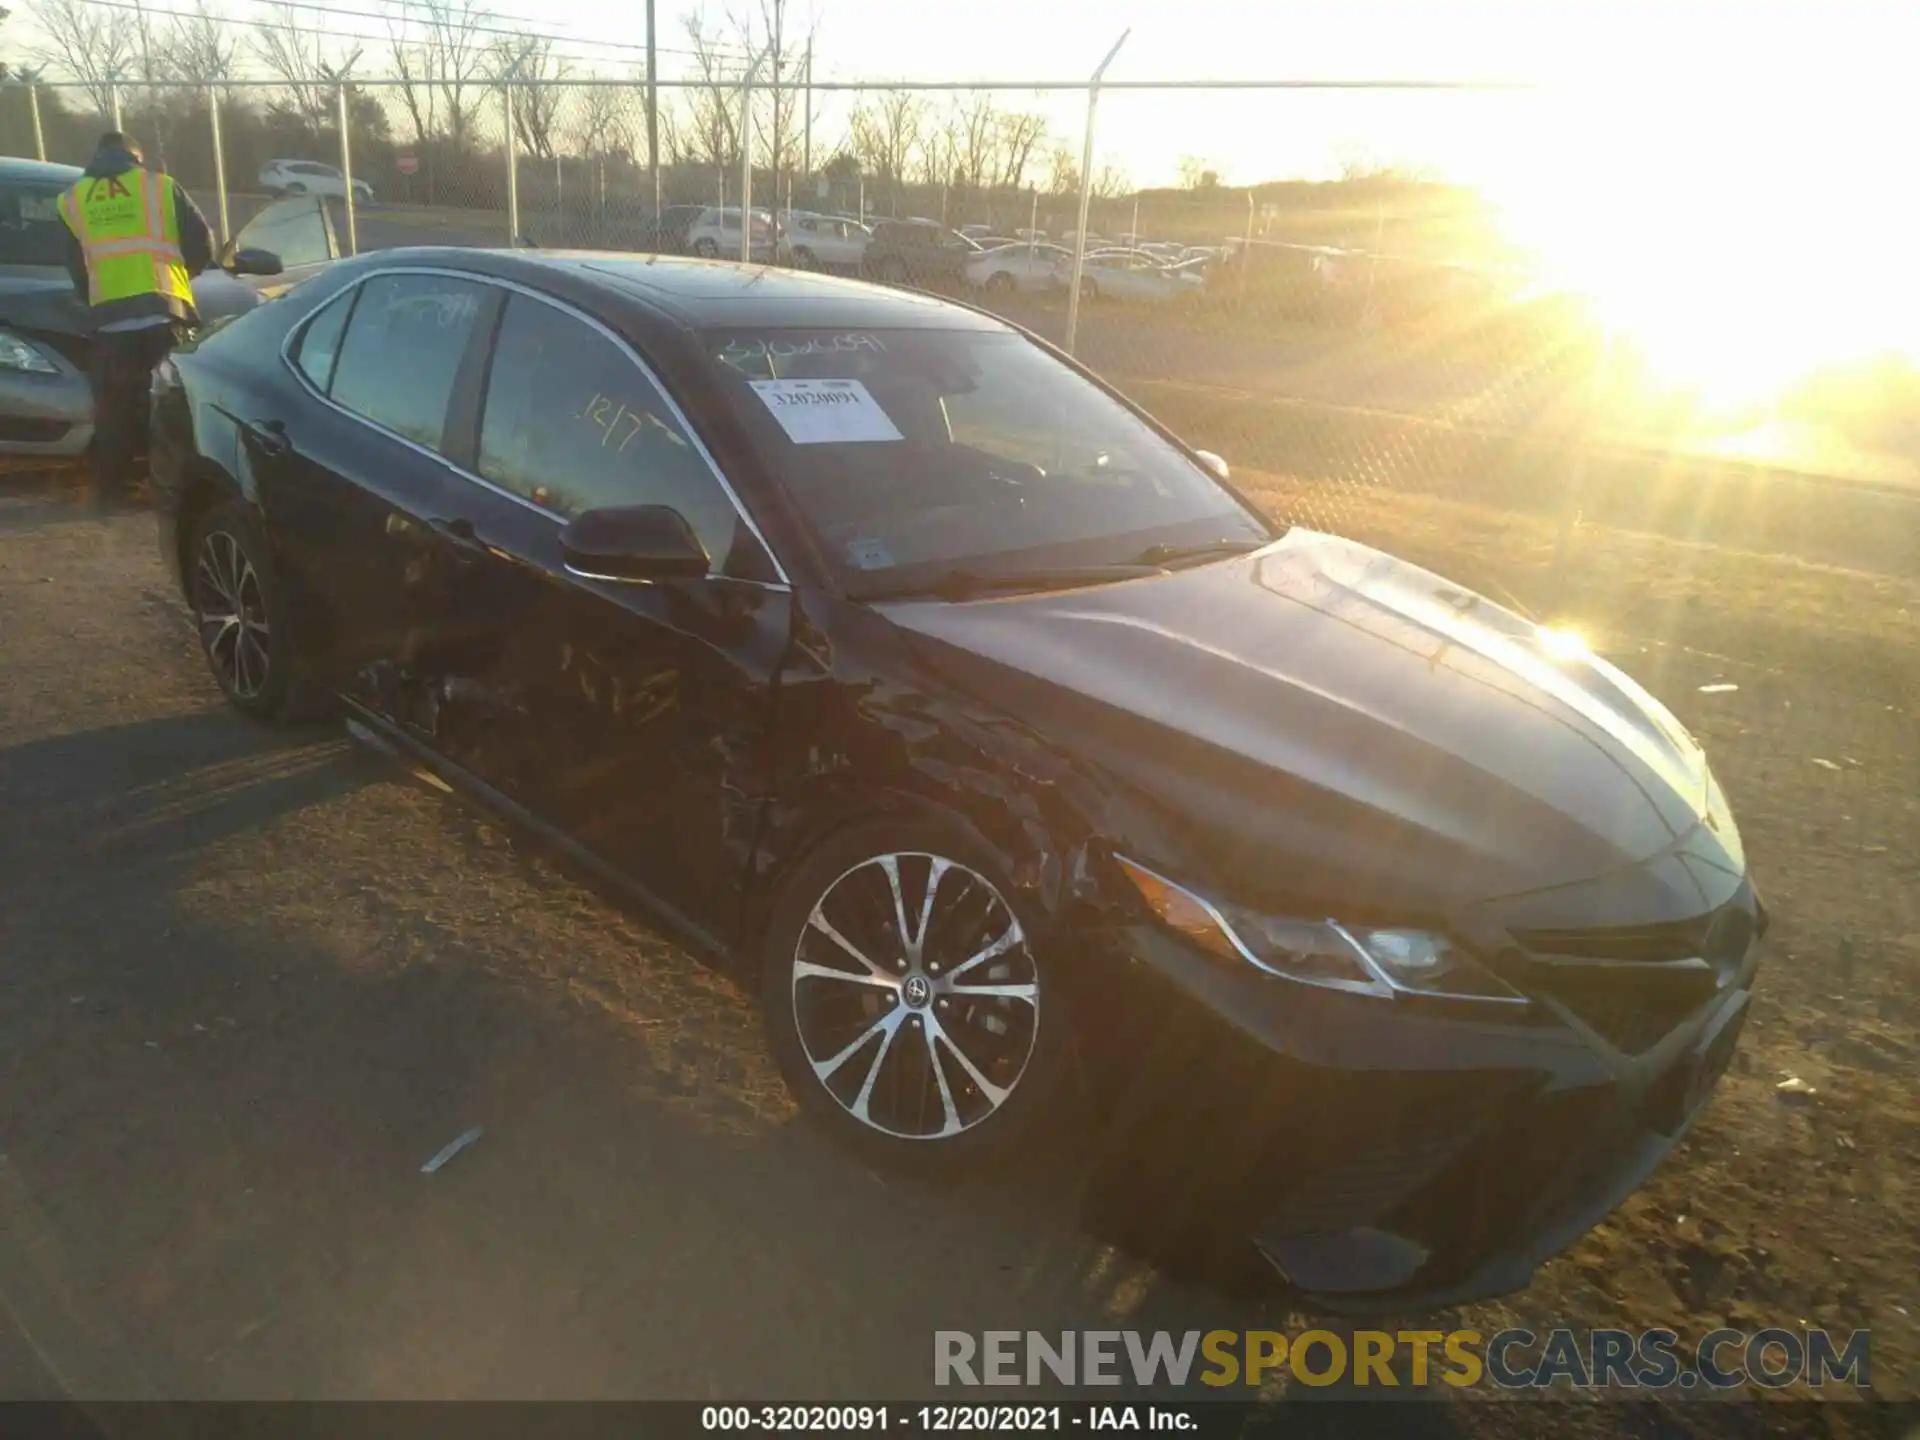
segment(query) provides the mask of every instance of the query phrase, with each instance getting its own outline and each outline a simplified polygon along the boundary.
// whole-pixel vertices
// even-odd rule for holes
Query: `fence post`
[[[349,109],[345,84],[336,84],[336,106],[340,137],[341,172],[344,180],[348,255],[357,255],[357,210],[350,138]]]
[[[1239,291],[1244,297],[1252,264],[1251,245],[1253,234],[1256,206],[1254,188],[1250,185],[1247,192],[1248,214],[1243,246],[1239,259]]]
[[[109,86],[111,118],[112,127],[116,130],[124,130],[121,99],[117,83]]]
[[[515,139],[516,112],[513,83],[510,79],[503,86],[507,172],[507,192],[509,247],[518,247],[520,238],[519,203],[517,183],[517,161]]]
[[[224,244],[231,239],[229,200],[220,111],[220,91],[215,89],[208,92],[210,101],[210,128],[221,239]]]
[[[37,84],[30,84],[28,88],[31,117],[36,150],[36,158],[43,162],[47,159],[40,103]]]
[[[758,64],[757,60],[747,68],[742,84],[740,118],[741,170],[740,208],[741,212],[741,260],[743,264],[751,264],[751,108],[753,83]]]
[[[1569,597],[1569,573],[1572,563],[1573,534],[1579,522],[1591,452],[1597,443],[1605,392],[1611,370],[1613,331],[1611,324],[1603,324],[1598,336],[1599,347],[1581,417],[1581,432],[1567,469],[1550,586],[1551,601],[1546,616],[1551,621],[1562,620]]]
[[[1095,118],[1100,82],[1106,70],[1130,34],[1130,27],[1120,37],[1094,72],[1089,82],[1079,206],[1078,228],[1075,237],[1067,320],[1063,347],[1070,356],[1074,351],[1084,269],[1086,229],[1089,221],[1094,156]]]

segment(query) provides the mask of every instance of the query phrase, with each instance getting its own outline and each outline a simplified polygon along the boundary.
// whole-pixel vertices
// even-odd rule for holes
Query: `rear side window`
[[[701,540],[717,573],[726,570],[741,524],[738,510],[649,377],[631,355],[604,334],[552,305],[514,295],[508,299],[491,364],[481,428],[479,470],[488,480],[568,519],[588,509],[659,504],[678,510]]]
[[[482,303],[481,286],[451,277],[419,273],[376,276],[363,284],[338,355],[331,391],[333,401],[423,446],[438,449],[442,444],[450,398]]]
[[[294,358],[299,368],[318,389],[325,393],[331,384],[342,338],[352,309],[355,291],[330,301],[311,317],[300,337]]]

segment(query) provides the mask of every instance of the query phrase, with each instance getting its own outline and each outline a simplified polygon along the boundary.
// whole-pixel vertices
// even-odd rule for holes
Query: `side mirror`
[[[1200,449],[1194,453],[1204,466],[1223,482],[1230,479],[1229,467],[1226,461],[1216,453]]]
[[[281,258],[273,252],[255,248],[247,248],[234,251],[227,267],[236,277],[246,275],[268,277],[280,275],[285,270]]]
[[[683,516],[671,507],[650,505],[590,510],[578,515],[562,529],[559,539],[564,563],[570,572],[581,577],[627,583],[645,583],[664,579],[704,577],[710,570],[709,555]]]

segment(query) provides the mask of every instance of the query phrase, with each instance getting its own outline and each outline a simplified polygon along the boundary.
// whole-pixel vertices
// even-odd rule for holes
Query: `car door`
[[[471,280],[432,271],[376,273],[315,311],[292,335],[287,352],[303,394],[270,413],[243,417],[243,448],[272,531],[285,539],[281,566],[305,625],[305,646],[323,681],[395,723],[417,724],[424,624],[459,552],[459,538],[434,530],[432,520],[446,508],[444,490],[457,479],[444,454],[463,375],[481,362],[480,338],[496,292]]]
[[[265,251],[278,257],[282,268],[276,275],[241,277],[240,281],[264,296],[275,296],[317,273],[340,258],[341,251],[329,211],[323,198],[312,194],[288,197],[266,206],[234,234],[224,250],[223,259],[246,249]]]
[[[790,596],[768,551],[683,417],[628,345],[598,323],[558,303],[516,290],[507,297],[486,371],[477,424],[463,458],[476,477],[446,493],[438,525],[469,537],[472,561],[445,592],[430,645],[438,705],[433,743],[452,760],[584,845],[698,925],[715,930],[732,910],[762,800],[774,678],[790,625]],[[590,508],[668,504],[684,515],[711,557],[711,573],[701,579],[624,584],[572,574],[563,563],[558,538],[564,522]]]

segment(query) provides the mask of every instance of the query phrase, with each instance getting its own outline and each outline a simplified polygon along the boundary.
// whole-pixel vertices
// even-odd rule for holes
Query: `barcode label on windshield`
[[[859,380],[845,379],[752,380],[748,382],[794,444],[830,444],[899,441],[905,438]]]

